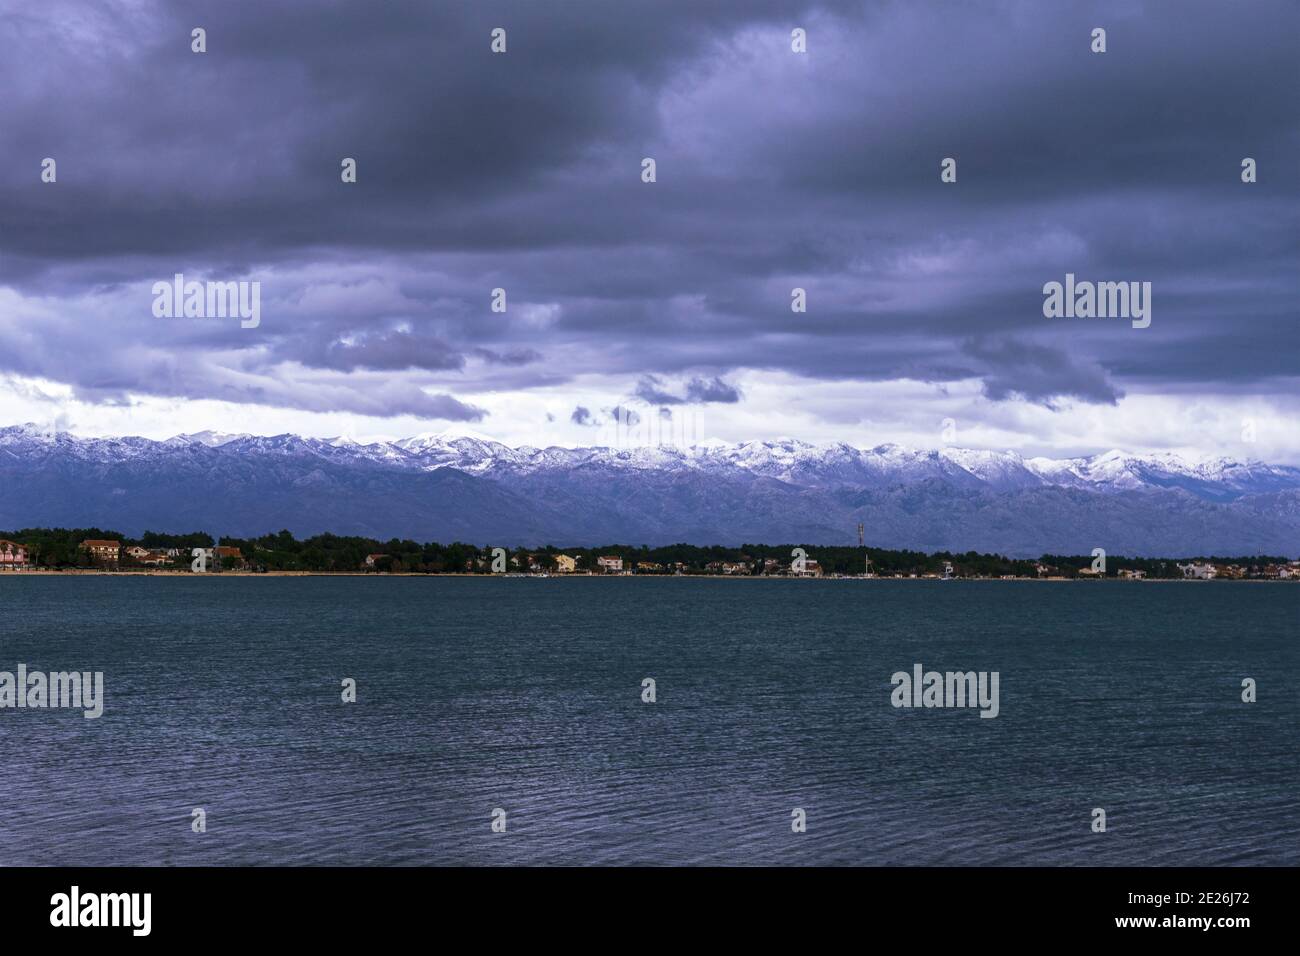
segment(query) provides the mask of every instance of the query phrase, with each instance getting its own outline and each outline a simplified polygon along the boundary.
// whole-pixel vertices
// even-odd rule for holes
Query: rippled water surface
[[[0,669],[104,671],[106,708],[98,721],[63,710],[0,710],[0,864],[1233,864],[1300,863],[1300,587],[1287,584],[598,579],[58,577],[0,575]],[[977,710],[892,708],[890,675],[920,662],[926,669],[1000,672],[1000,717],[980,720]],[[1090,832],[1091,808],[1107,809],[1108,833]],[[357,680],[358,703],[342,704],[340,680]],[[1258,703],[1241,703],[1242,678],[1258,681]],[[808,833],[791,833],[792,808],[807,810]],[[641,703],[642,678],[657,680],[657,704]],[[190,832],[194,807],[207,810],[207,833]],[[490,832],[491,812],[506,809],[507,833]]]

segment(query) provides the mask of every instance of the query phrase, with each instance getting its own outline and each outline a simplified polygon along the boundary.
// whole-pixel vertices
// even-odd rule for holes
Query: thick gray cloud
[[[716,376],[710,379],[696,378],[691,380],[687,385],[687,401],[698,403],[736,403],[742,398],[738,389]]]
[[[1050,405],[1052,399],[1061,397],[1074,398],[1093,403],[1116,403],[1122,395],[1097,367],[1082,367],[1063,352],[1046,346],[1009,340],[990,341],[976,340],[965,344],[965,352],[981,362],[985,396],[995,400],[1003,400],[1015,396]]]
[[[639,380],[634,390],[635,396],[648,403],[667,406],[684,404],[735,403],[741,399],[740,391],[717,376],[709,378],[696,377],[685,383],[684,394],[678,394],[667,389],[660,378],[654,375],[646,375]]]
[[[1113,403],[1134,390],[1294,390],[1300,339],[1300,187],[1294,173],[1300,130],[1295,64],[1300,45],[1300,8],[1288,0],[1115,3],[900,3],[768,0],[324,3],[319,2],[55,2],[6,6],[0,32],[0,276],[30,311],[0,315],[0,371],[67,383],[85,400],[118,403],[131,392],[386,415],[482,419],[464,384],[513,389],[558,385],[592,372],[628,376],[630,395],[658,405],[740,402],[732,373],[751,368],[835,380],[979,378],[992,401]],[[149,285],[179,272],[201,279],[259,279],[265,296],[260,327],[152,318]],[[1153,326],[1042,318],[1041,286],[1070,272],[1089,279],[1151,281]],[[1108,53],[1089,52],[1092,27],[1108,28]],[[790,52],[791,27],[808,29],[808,54]],[[957,158],[958,183],[939,183],[939,161]],[[490,53],[489,32],[507,28],[508,53]],[[40,161],[57,158],[58,183],[39,182]],[[1242,157],[1258,161],[1259,183],[1240,182]],[[190,52],[192,27],[207,29],[208,53]],[[658,182],[640,182],[641,157],[656,158]],[[358,183],[340,182],[342,158],[357,159]],[[808,312],[791,312],[792,288],[807,289]],[[508,290],[507,311],[491,310],[492,289]]]

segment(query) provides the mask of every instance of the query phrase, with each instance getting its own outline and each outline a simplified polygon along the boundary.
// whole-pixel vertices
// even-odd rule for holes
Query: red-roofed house
[[[214,548],[215,558],[219,566],[224,568],[224,559],[229,558],[234,559],[233,567],[236,569],[242,569],[247,565],[240,548],[235,547],[225,546],[219,546]]]
[[[5,539],[0,539],[0,570],[10,570],[23,568],[27,566],[27,553],[24,545]]]

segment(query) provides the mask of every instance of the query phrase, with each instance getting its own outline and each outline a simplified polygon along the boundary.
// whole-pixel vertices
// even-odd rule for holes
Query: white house
[[[790,575],[800,577],[823,577],[823,571],[816,559],[806,558],[803,562],[801,570],[793,561],[791,564]]]

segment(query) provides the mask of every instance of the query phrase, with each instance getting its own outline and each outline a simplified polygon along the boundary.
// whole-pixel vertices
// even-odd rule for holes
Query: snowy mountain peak
[[[245,439],[254,437],[246,433],[226,433],[209,430],[175,436],[175,440],[191,443],[201,444],[210,447],[218,447],[238,439]]]
[[[1300,468],[1220,458],[1190,464],[1175,454],[1133,455],[1114,450],[1086,457],[1025,459],[1016,452],[958,448],[914,449],[890,443],[864,449],[844,443],[811,444],[793,439],[672,447],[512,447],[460,430],[365,444],[351,437],[254,436],[204,432],[157,441],[140,438],[83,438],[37,426],[0,427],[0,528],[97,526],[134,534],[144,529],[189,531],[209,526],[226,534],[251,535],[277,529],[433,540],[560,545],[615,541],[719,543],[752,541],[853,544],[859,522],[868,529],[868,546],[998,551],[1022,555],[1085,553],[1099,545],[1111,553],[1178,555],[1292,553],[1300,539]]]
[[[1208,500],[1231,500],[1246,495],[1300,487],[1300,469],[1221,457],[1191,463],[1173,453],[1134,455],[1115,448],[1089,457],[1026,459],[1016,452],[948,447],[929,451],[886,442],[864,450],[842,442],[814,444],[788,437],[731,444],[712,442],[687,447],[643,446],[623,448],[511,447],[461,426],[387,442],[363,443],[347,436],[316,440],[291,434],[264,436],[207,431],[177,436],[162,443],[139,438],[80,438],[35,424],[0,428],[0,446],[11,454],[62,449],[79,459],[105,462],[146,459],[178,447],[202,448],[229,455],[320,458],[336,463],[433,471],[450,468],[494,479],[512,475],[561,475],[576,468],[645,473],[696,473],[730,481],[766,478],[801,487],[833,489],[870,489],[938,482],[958,488],[1002,493],[1041,487],[1077,488],[1108,493],[1177,489]]]

